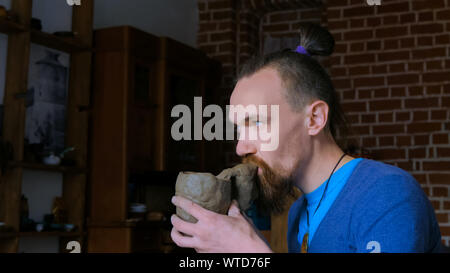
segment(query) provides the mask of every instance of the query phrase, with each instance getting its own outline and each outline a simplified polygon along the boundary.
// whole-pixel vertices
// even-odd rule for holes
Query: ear
[[[307,108],[306,118],[307,118],[306,122],[307,126],[307,131],[309,135],[314,136],[321,132],[322,130],[326,125],[327,124],[329,108],[327,103],[321,100],[317,100],[319,101],[315,101],[310,105]]]

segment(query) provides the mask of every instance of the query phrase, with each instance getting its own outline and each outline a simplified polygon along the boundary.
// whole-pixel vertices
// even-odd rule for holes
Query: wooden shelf
[[[0,239],[5,239],[19,237],[73,237],[84,236],[84,234],[80,232],[71,232],[53,231],[49,231],[47,232],[0,232]]]
[[[87,173],[87,169],[85,169],[73,166],[64,166],[58,165],[56,166],[48,165],[37,163],[21,162],[13,161],[14,162],[10,162],[9,166],[13,168],[22,168],[35,170],[52,172],[71,173],[77,174],[82,173]]]
[[[21,25],[20,24],[13,21],[8,20],[5,18],[0,18],[0,33],[8,34],[13,33],[23,32],[26,31],[26,28]]]
[[[58,36],[48,33],[37,30],[31,29],[31,42],[37,44],[50,48],[58,50],[69,53],[85,51],[93,51],[89,46],[83,44],[78,38],[70,37],[62,37]]]
[[[18,235],[20,237],[73,237],[82,236],[82,233],[80,232],[70,232],[54,231],[51,231],[47,232],[19,232]]]

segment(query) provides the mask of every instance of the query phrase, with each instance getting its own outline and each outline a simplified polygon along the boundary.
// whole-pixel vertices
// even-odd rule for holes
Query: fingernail
[[[172,203],[175,204],[176,198],[176,196],[173,196],[171,200]]]

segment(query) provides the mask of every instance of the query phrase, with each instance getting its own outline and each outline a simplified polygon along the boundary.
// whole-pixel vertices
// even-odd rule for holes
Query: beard
[[[256,183],[258,192],[258,198],[254,201],[258,211],[264,214],[281,214],[286,208],[286,204],[290,197],[295,197],[294,184],[294,180],[291,175],[293,174],[283,175],[279,168],[272,168],[263,160],[253,155],[243,158],[243,163],[250,163],[258,166],[262,170],[262,174],[257,175]]]

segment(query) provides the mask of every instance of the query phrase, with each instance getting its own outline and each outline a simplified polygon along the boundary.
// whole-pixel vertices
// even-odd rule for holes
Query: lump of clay
[[[244,210],[248,209],[253,201],[257,196],[257,191],[254,179],[256,174],[257,166],[250,164],[240,164],[232,168],[223,170],[217,177],[209,173],[184,172],[180,172],[177,178],[176,185],[176,195],[183,196],[209,210],[222,214],[226,214],[229,208],[232,198],[238,201],[240,209]],[[198,220],[177,206],[177,215],[184,220],[195,223]]]
[[[217,177],[221,179],[229,180],[232,184],[232,195],[231,199],[235,199],[238,201],[240,209],[244,211],[248,209],[257,196],[257,191],[256,184],[254,180],[256,175],[257,166],[252,164],[239,164],[232,168],[223,170]]]
[[[180,172],[177,178],[176,185],[176,195],[182,196],[192,201],[209,210],[226,215],[231,202],[231,184],[226,180],[217,178],[213,175],[209,173]],[[190,222],[196,223],[198,220],[177,206],[176,211],[178,216],[183,219]]]

